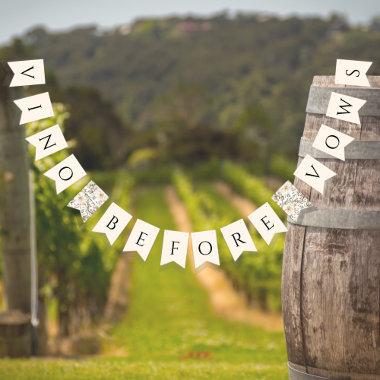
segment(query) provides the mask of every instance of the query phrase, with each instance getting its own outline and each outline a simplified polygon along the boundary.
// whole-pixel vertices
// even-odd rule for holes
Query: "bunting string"
[[[161,259],[161,266],[173,262],[184,268],[190,239],[192,243],[195,269],[206,263],[220,265],[216,230],[202,231],[189,233],[180,231],[164,230]],[[272,198],[294,223],[298,221],[301,216],[313,210],[313,204],[288,180],[273,194]],[[116,203],[112,202],[91,231],[104,234],[112,246],[134,217]],[[322,195],[327,181],[338,174],[310,155],[306,154],[293,174]],[[325,116],[360,125],[359,111],[365,105],[366,100],[331,91]],[[91,179],[76,196],[66,206],[78,210],[84,222],[91,218],[109,199],[108,195]],[[269,246],[276,234],[286,232],[287,228],[267,201],[246,217]],[[123,252],[136,252],[145,262],[161,229],[142,220],[137,219],[126,241]],[[313,148],[339,160],[345,160],[345,149],[354,139],[348,135],[322,124],[312,144]],[[256,246],[243,219],[239,219],[221,228],[221,233],[235,261],[245,252],[257,252]],[[55,182],[57,195],[88,175],[75,156],[72,154],[43,174]],[[36,149],[35,160],[40,160],[69,147],[59,125],[55,125],[25,139]],[[21,111],[20,125],[55,116],[49,94],[46,92],[13,101]],[[38,85],[45,84],[44,59],[7,62],[14,74],[10,87]],[[373,62],[338,59],[336,63],[335,84],[350,86],[370,86],[366,73]]]

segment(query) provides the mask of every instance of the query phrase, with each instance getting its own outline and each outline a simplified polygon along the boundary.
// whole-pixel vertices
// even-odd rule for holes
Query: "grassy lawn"
[[[104,342],[103,355],[76,360],[35,359],[29,360],[0,360],[0,379],[187,379],[287,379],[285,344],[282,333],[273,333],[241,324],[226,321],[214,315],[210,309],[206,295],[199,286],[190,270],[185,271],[173,264],[161,268],[159,264],[162,233],[158,239],[146,263],[136,257],[133,264],[132,292],[130,309],[124,320],[114,327]],[[162,188],[154,188],[139,191],[136,197],[136,216],[164,228],[175,229],[172,219],[166,207]]]

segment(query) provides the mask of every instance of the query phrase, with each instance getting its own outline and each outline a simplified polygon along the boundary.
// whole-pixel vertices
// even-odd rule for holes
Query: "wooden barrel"
[[[299,161],[308,153],[338,174],[326,182],[323,196],[297,178],[294,185],[311,200],[316,210],[304,213],[295,224],[289,221],[283,260],[282,289],[282,302],[289,366],[290,379],[380,379],[380,161],[380,77],[369,77],[371,87],[358,87],[335,85],[333,76],[316,76],[310,89],[305,126],[300,146]],[[322,123],[356,138],[346,149],[346,161],[341,161],[312,148],[312,143]],[[325,116],[331,91],[368,100],[360,111],[361,126]]]

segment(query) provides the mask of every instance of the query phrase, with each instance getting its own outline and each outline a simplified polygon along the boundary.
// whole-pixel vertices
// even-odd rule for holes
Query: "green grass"
[[[275,236],[272,243],[268,246],[251,225],[246,221],[257,249],[258,253],[244,253],[235,263],[224,240],[218,233],[219,251],[221,266],[236,288],[243,292],[254,305],[264,310],[280,311],[281,307],[280,294],[280,286],[283,244],[284,238],[281,234]],[[199,182],[194,186],[189,177],[182,171],[177,171],[173,177],[173,183],[186,207],[195,230],[218,229],[242,217],[236,209],[217,192],[212,184]]]
[[[206,294],[199,286],[190,270],[183,270],[174,264],[163,267],[159,266],[162,232],[145,264],[138,257],[134,258],[130,308],[125,318],[109,332],[109,337],[104,339],[104,355],[78,360],[33,359],[29,360],[0,360],[0,379],[36,379],[40,380],[49,379],[233,379],[287,379],[285,347],[283,333],[269,332],[242,324],[229,322],[214,315],[210,308]],[[137,192],[136,201],[136,216],[164,228],[175,228],[173,221],[166,207],[162,189],[157,187]]]

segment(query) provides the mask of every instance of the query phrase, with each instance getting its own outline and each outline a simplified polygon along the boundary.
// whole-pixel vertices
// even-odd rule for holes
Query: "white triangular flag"
[[[240,257],[243,252],[247,251],[252,252],[257,250],[253,241],[250,235],[247,227],[243,219],[239,220],[221,228],[221,231],[226,242],[232,255],[232,256],[235,261]]]
[[[355,123],[360,125],[360,121],[359,112],[360,108],[366,103],[366,100],[334,92],[332,92],[330,98],[326,114],[326,116],[349,122]]]
[[[92,230],[93,232],[104,233],[112,246],[119,236],[128,224],[132,217],[129,213],[124,210],[115,203],[112,203],[100,219]]]
[[[156,227],[139,219],[138,219],[135,224],[123,250],[123,252],[137,252],[144,261],[146,261],[151,249],[160,229]]]
[[[313,147],[321,151],[339,159],[345,161],[345,147],[355,139],[344,133],[338,131],[333,128],[327,126],[322,124],[315,139],[313,143]]]
[[[197,232],[191,233],[192,246],[195,268],[196,269],[203,265],[204,263],[208,262],[212,263],[216,265],[220,265],[219,258],[217,239],[216,230],[211,230],[207,231]]]
[[[325,181],[336,175],[336,173],[330,169],[320,162],[309,155],[306,155],[299,165],[294,173],[294,175],[322,194],[323,194]]]
[[[282,222],[275,212],[269,204],[270,203],[265,203],[250,214],[248,218],[265,241],[269,245],[273,238],[276,233],[286,232],[287,230],[286,226]]]
[[[33,85],[45,84],[45,78],[44,63],[43,59],[39,59],[35,60],[31,60],[17,61],[7,62],[14,74],[14,75],[10,84],[10,87],[24,86]]]
[[[46,157],[63,149],[67,148],[68,144],[58,124],[53,126],[26,138],[29,143],[36,147],[35,161]]]
[[[85,223],[109,198],[107,194],[94,182],[90,181],[68,204],[67,206],[74,209],[79,210],[81,217]]]
[[[86,175],[86,173],[74,155],[73,154],[63,160],[52,168],[43,174],[51,179],[55,181],[56,189],[58,195],[60,193],[78,181]]]
[[[284,211],[292,220],[296,222],[301,212],[306,209],[312,207],[312,203],[300,192],[298,190],[290,181],[286,181],[276,192],[272,197],[272,198]]]
[[[27,123],[54,116],[54,113],[50,97],[48,92],[47,92],[23,98],[13,101],[19,107],[22,112],[19,124],[21,125]]]
[[[366,75],[368,70],[372,64],[372,62],[366,61],[349,60],[341,59],[337,59],[336,65],[335,78],[335,83],[338,84],[360,86],[365,86],[369,88],[370,84]]]
[[[164,265],[169,263],[174,262],[181,266],[181,267],[185,268],[186,264],[186,259],[187,251],[188,247],[189,233],[185,232],[173,231],[169,230],[165,230],[164,235],[162,248],[162,252],[160,265]]]

